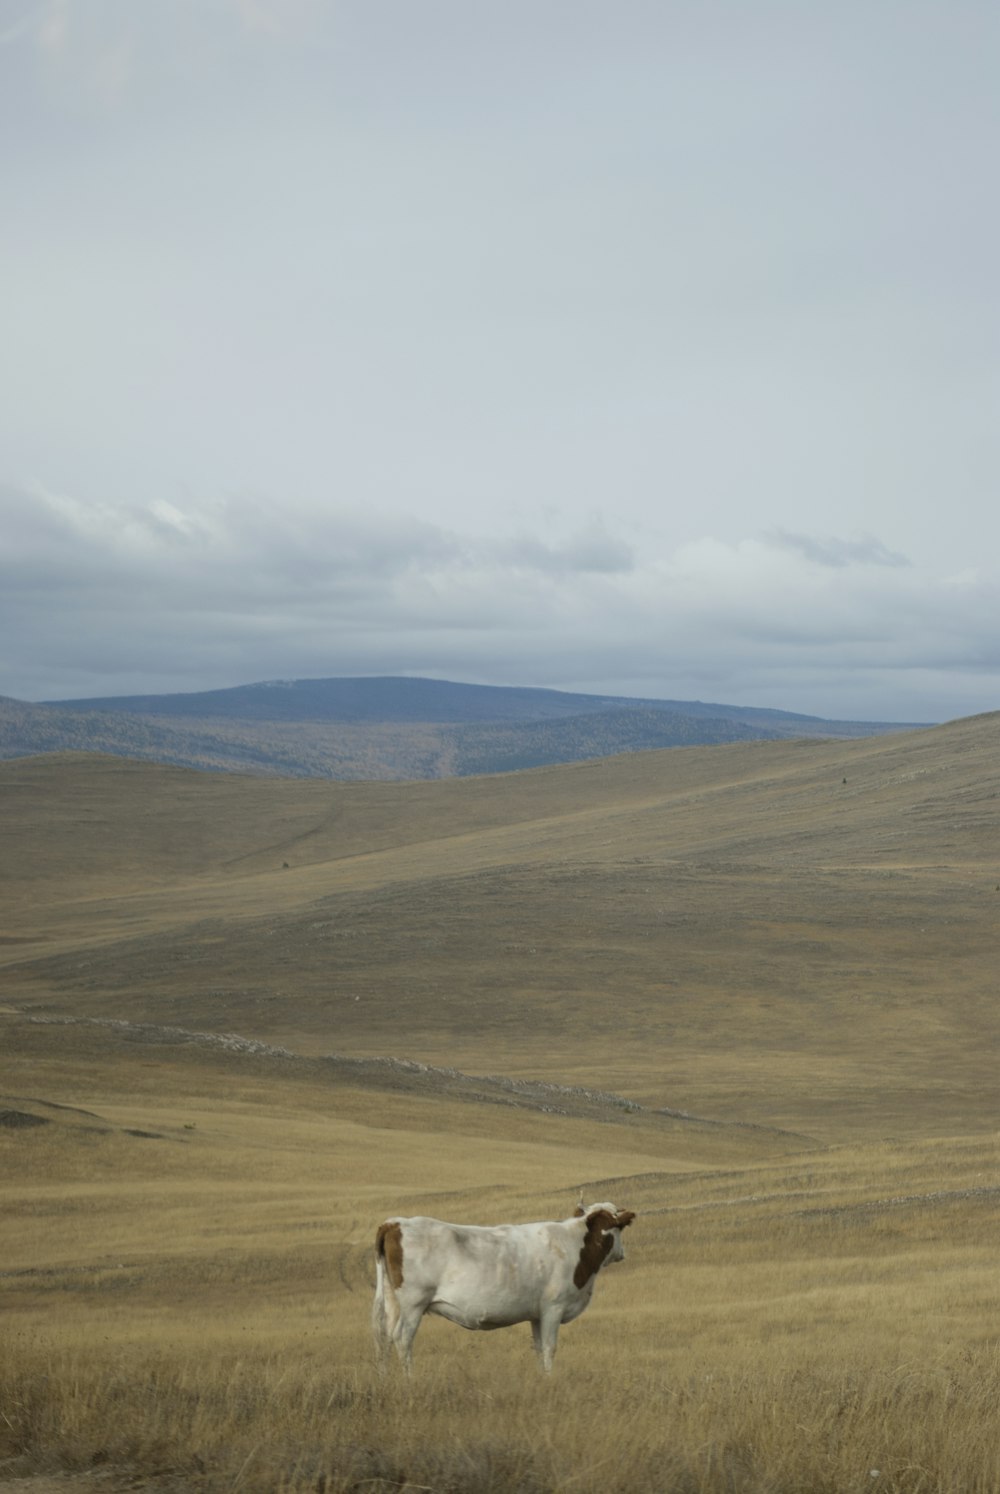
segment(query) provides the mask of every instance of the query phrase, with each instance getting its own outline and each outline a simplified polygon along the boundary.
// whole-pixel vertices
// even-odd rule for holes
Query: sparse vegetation
[[[109,1096],[105,1115],[0,1141],[7,1166],[6,1258],[34,1262],[0,1274],[7,1340],[0,1386],[0,1454],[16,1472],[117,1468],[150,1480],[167,1471],[196,1488],[346,1489],[750,1491],[847,1489],[989,1491],[996,1488],[995,1408],[1000,1376],[996,1328],[987,1315],[994,1299],[997,1190],[978,1181],[996,1174],[992,1139],[824,1149],[733,1169],[690,1169],[651,1135],[534,1115],[510,1126],[480,1128],[477,1107],[337,1090],[256,1070],[221,1048],[206,1072],[170,1053],[169,1084],[145,1071],[149,1046],[86,1059],[73,1079]],[[553,1212],[545,1180],[558,1180],[568,1210],[577,1186],[626,1199],[640,1210],[626,1264],[609,1272],[588,1315],[565,1331],[553,1381],[534,1376],[525,1331],[475,1336],[430,1319],[412,1385],[394,1374],[381,1384],[372,1370],[367,1324],[372,1229],[385,1203],[471,1217],[527,1217]],[[634,1176],[584,1177],[581,1160],[632,1169],[660,1148],[662,1168]],[[201,1095],[196,1140],[177,1118]],[[67,1073],[56,1055],[36,1065],[43,1080]],[[162,1134],[162,1143],[134,1139],[139,1125]]]
[[[664,1494],[752,1494],[873,1489],[904,1494],[933,1489],[956,1494],[994,1494],[998,1471],[993,1429],[998,1381],[995,1356],[971,1353],[921,1369],[877,1363],[791,1367],[764,1352],[719,1370],[714,1359],[697,1358],[680,1384],[650,1380],[620,1344],[551,1386],[532,1385],[502,1351],[493,1372],[442,1363],[408,1387],[384,1386],[368,1372],[306,1356],[291,1344],[277,1351],[225,1352],[199,1338],[165,1352],[34,1356],[33,1366],[18,1358],[16,1380],[1,1387],[13,1416],[9,1444],[46,1446],[46,1459],[23,1456],[17,1467],[122,1468],[135,1478],[169,1472],[187,1486],[272,1491],[442,1490],[465,1494],[506,1494],[510,1491],[660,1491]]]
[[[415,1491],[706,1494],[996,1494],[1000,1472],[995,1426],[1000,1367],[995,1280],[1000,1181],[994,1072],[997,801],[991,790],[997,720],[989,718],[911,737],[841,744],[763,744],[582,765],[499,781],[329,786],[232,779],[81,758],[2,764],[5,1004],[0,1010],[0,1113],[21,1118],[0,1124],[0,1478],[26,1494],[118,1494],[118,1490]],[[432,1319],[422,1328],[415,1381],[374,1376],[368,1328],[372,1236],[386,1211],[425,1212],[479,1222],[569,1213],[580,1190],[638,1211],[625,1263],[608,1271],[586,1316],[564,1330],[551,1382],[534,1373],[526,1329],[477,1336]]]

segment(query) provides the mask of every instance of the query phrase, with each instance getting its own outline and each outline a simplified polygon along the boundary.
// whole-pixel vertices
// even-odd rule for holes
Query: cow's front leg
[[[532,1333],[534,1347],[542,1368],[546,1373],[551,1372],[556,1351],[558,1332],[561,1321],[561,1310],[543,1307],[539,1321],[532,1321]]]

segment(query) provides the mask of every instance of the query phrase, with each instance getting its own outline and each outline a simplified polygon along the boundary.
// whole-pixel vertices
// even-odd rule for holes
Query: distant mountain
[[[369,677],[265,682],[206,692],[57,701],[44,703],[69,710],[126,712],[130,714],[252,721],[442,723],[538,720],[639,704],[632,700],[571,694],[552,690],[472,685],[409,677]]]
[[[268,682],[215,691],[29,703],[0,698],[0,759],[66,750],[97,752],[206,769],[270,775],[368,779],[430,778],[502,772],[656,748],[795,737],[865,737],[906,728],[897,723],[841,722],[770,709],[693,702],[579,694],[543,689],[481,686],[403,676]]]
[[[105,712],[218,720],[371,723],[447,723],[533,721],[635,709],[656,710],[698,718],[731,719],[765,727],[779,735],[866,736],[903,728],[897,723],[841,722],[778,710],[688,701],[581,694],[540,688],[487,686],[411,677],[354,677],[261,682],[214,691],[49,701],[42,704],[68,711]]]

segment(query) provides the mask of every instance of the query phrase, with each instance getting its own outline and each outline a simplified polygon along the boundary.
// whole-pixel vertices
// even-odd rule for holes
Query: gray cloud
[[[593,521],[584,529],[557,544],[543,542],[535,537],[523,535],[496,550],[496,558],[513,567],[557,575],[596,573],[611,575],[630,572],[635,564],[632,548],[620,538],[612,535],[601,521]]]
[[[784,548],[795,551],[819,565],[840,568],[857,564],[882,566],[895,568],[908,566],[912,563],[901,553],[891,551],[879,540],[872,536],[849,540],[827,536],[821,537],[779,530],[768,535],[769,541]]]
[[[203,0],[163,8],[124,0],[29,0],[0,25],[0,159],[8,209],[0,242],[1,690],[30,697],[224,684],[294,674],[407,672],[667,695],[715,695],[824,713],[928,718],[997,706],[998,429],[996,420],[998,205],[990,181],[1000,140],[994,69],[1000,14],[983,0],[915,9],[907,2],[737,6],[547,3],[328,6],[319,0]]]
[[[664,558],[630,552],[602,525],[561,546],[524,537],[517,544],[460,534],[399,514],[390,525],[354,510],[283,505],[280,521],[263,500],[218,503],[203,507],[83,506],[66,497],[7,488],[0,495],[10,541],[0,549],[0,633],[8,641],[2,693],[37,698],[211,686],[270,677],[402,672],[666,696],[709,696],[856,716],[925,719],[951,714],[951,702],[997,678],[1000,592],[995,579],[943,578],[905,567],[866,564],[869,544],[850,562],[817,565],[808,544],[702,541]],[[821,552],[852,553],[852,542],[821,541]]]

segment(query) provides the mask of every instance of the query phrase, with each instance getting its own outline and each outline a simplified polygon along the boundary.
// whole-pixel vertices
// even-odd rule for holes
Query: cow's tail
[[[375,1245],[375,1260],[376,1278],[372,1312],[372,1329],[377,1367],[383,1368],[399,1322],[400,1308],[386,1258],[386,1235],[391,1226],[384,1224],[378,1229]]]

